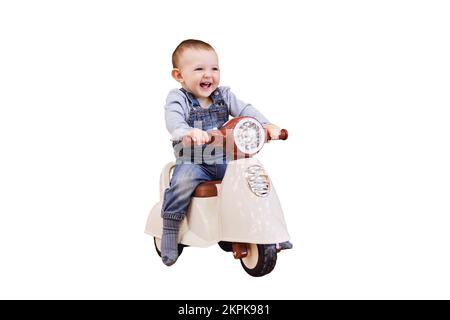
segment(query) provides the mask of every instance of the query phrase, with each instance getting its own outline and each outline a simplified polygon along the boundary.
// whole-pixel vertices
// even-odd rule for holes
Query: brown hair
[[[211,50],[215,51],[213,47],[209,44],[203,41],[194,39],[188,39],[183,41],[177,46],[172,55],[172,62],[173,68],[177,68],[178,66],[179,59],[182,53],[187,49],[198,49]]]

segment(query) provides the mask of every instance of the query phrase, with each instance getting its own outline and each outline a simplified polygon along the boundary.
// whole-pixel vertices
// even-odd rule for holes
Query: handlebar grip
[[[279,137],[280,140],[287,140],[288,138],[288,131],[285,129],[281,129],[281,131]]]

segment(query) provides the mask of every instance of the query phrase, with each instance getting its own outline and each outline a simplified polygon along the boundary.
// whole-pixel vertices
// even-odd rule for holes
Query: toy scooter
[[[233,257],[240,260],[242,266],[247,273],[256,277],[263,276],[271,272],[275,266],[278,254],[284,247],[279,245],[290,239],[280,204],[274,187],[262,164],[252,156],[259,152],[265,143],[270,141],[268,133],[256,119],[249,117],[238,117],[227,122],[221,129],[208,132],[212,144],[221,145],[232,158],[228,165],[223,180],[208,181],[199,185],[196,189],[191,200],[188,211],[180,226],[178,251],[181,255],[184,246],[207,247],[217,243],[224,251],[233,252]],[[162,220],[161,213],[164,192],[169,186],[171,172],[175,165],[172,161],[163,168],[160,178],[160,201],[151,209],[144,232],[154,237],[154,242],[157,253],[161,255]],[[288,136],[287,130],[281,129],[280,140],[286,140]]]

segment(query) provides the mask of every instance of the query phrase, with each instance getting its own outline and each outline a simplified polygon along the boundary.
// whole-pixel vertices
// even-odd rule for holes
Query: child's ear
[[[172,77],[177,81],[181,83],[183,82],[183,78],[181,72],[178,68],[174,68],[171,73]]]

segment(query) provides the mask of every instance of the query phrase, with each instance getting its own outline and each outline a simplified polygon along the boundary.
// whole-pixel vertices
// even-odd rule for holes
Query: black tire
[[[276,264],[277,256],[276,244],[250,244],[248,247],[248,253],[247,257],[241,259],[241,264],[245,271],[250,275],[254,277],[260,277],[270,273],[274,268]]]
[[[154,245],[158,255],[161,257],[161,252],[159,248],[157,243],[157,239],[158,238],[154,237]],[[182,253],[185,246],[186,245],[180,244],[178,244],[178,255],[179,257]],[[158,239],[159,243],[160,241],[160,239]]]
[[[227,252],[231,252],[233,251],[232,246],[232,242],[223,241],[219,241],[221,242],[218,242],[218,244],[223,251]]]

